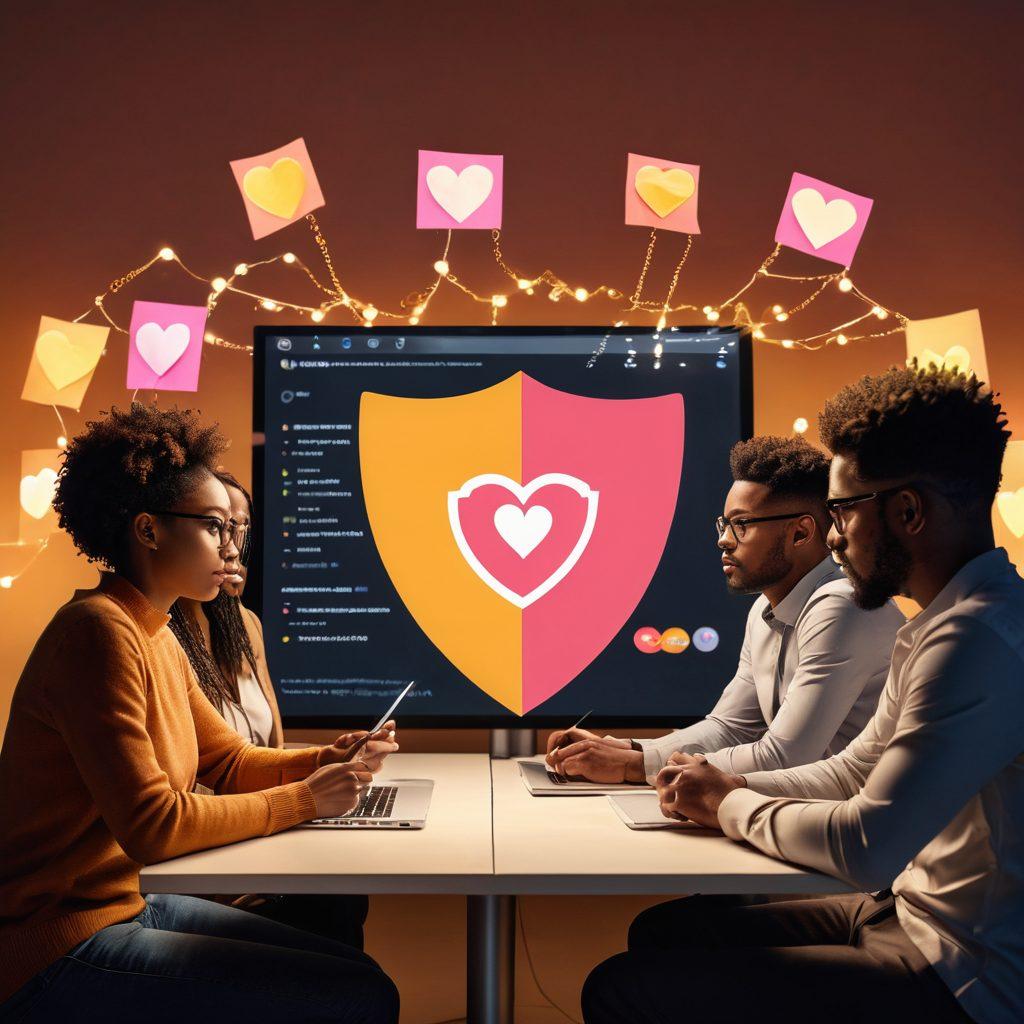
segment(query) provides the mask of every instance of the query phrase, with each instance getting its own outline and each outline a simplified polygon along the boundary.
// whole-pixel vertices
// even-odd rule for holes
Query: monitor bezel
[[[377,327],[285,325],[254,326],[252,425],[252,492],[255,514],[252,550],[260,554],[250,566],[245,593],[245,605],[262,618],[262,558],[265,525],[263,511],[265,350],[269,338],[281,336],[304,337],[341,333],[352,337],[399,333],[407,337],[434,334],[509,336],[540,335],[635,336],[655,329],[638,325],[618,327],[596,326],[453,326],[446,325]],[[708,338],[717,335],[736,337],[739,368],[741,439],[749,439],[753,433],[753,349],[750,329],[740,325],[680,326],[672,332],[676,337],[690,335]],[[566,727],[567,722],[553,716],[399,715],[402,728],[465,729],[545,729]],[[603,728],[654,728],[683,726],[697,720],[692,716],[604,716],[595,714],[588,717],[588,725]],[[367,723],[357,716],[339,714],[310,716],[283,714],[282,721],[285,729],[336,729],[367,728]]]

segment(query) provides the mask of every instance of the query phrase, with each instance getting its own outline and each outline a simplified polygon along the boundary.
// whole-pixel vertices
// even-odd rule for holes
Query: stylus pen
[[[577,728],[593,713],[593,709],[591,709],[580,718],[574,725],[570,726],[554,749],[555,750],[559,750],[569,745],[569,734],[572,730]]]

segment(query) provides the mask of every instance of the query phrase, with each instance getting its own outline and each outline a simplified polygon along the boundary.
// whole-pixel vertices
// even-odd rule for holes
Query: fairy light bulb
[[[842,292],[847,293],[853,290],[854,286],[852,280],[844,276],[839,279],[837,287]]]
[[[408,323],[414,326],[419,323],[419,317],[414,315],[408,318]]]
[[[793,423],[793,429],[796,434],[804,434],[807,430],[809,425],[807,419],[803,417],[797,417]]]
[[[707,313],[707,319],[712,322],[717,322],[720,317],[720,311],[713,309]]]
[[[783,312],[783,307],[779,304],[775,304],[771,307],[772,313],[776,315]]]
[[[449,265],[447,261],[442,259],[435,262],[433,266],[436,273],[442,277],[446,277],[449,273]]]
[[[712,312],[712,307],[709,305],[705,305],[702,309],[703,314],[706,316]]]
[[[793,348],[795,343],[793,339],[783,339],[781,343],[784,348],[789,349]]]
[[[11,589],[14,581],[13,577],[9,575],[0,577],[0,588],[7,589]]]
[[[285,252],[282,257],[283,261],[288,264],[293,264],[296,260],[295,254],[290,252]]]
[[[365,319],[362,322],[362,326],[367,327],[371,327],[373,326],[373,322],[371,320]]]
[[[245,276],[248,272],[248,265],[244,263],[240,263],[235,266],[234,271],[234,275],[239,276]]]
[[[225,278],[221,277],[216,277],[211,282],[211,287],[215,293],[219,293],[223,292],[227,286],[227,282]]]
[[[589,292],[584,287],[579,287],[575,289],[574,295],[577,301],[584,302],[589,298]]]
[[[758,340],[762,340],[766,337],[764,331],[760,328],[756,328],[753,332],[753,337]]]
[[[614,289],[609,288],[607,292],[609,298],[613,300],[621,297],[621,293]]]
[[[270,299],[266,298],[261,301],[262,308],[269,310],[274,310],[277,308],[275,302]]]
[[[843,346],[848,345],[848,339],[845,335],[840,333],[836,337],[836,341],[838,345]]]
[[[363,316],[365,320],[371,323],[377,318],[379,311],[371,305],[364,308],[363,312]]]
[[[158,254],[161,259],[167,261],[173,260],[176,257],[173,249],[165,246],[159,250]]]
[[[508,301],[507,296],[500,294],[496,294],[492,296],[492,306],[499,308],[506,306]]]
[[[60,448],[66,448],[68,442],[66,436],[60,435],[56,440],[57,446]]]
[[[776,313],[775,317],[776,321],[781,322],[785,322],[788,318],[788,314],[783,311]]]
[[[889,313],[882,307],[876,305],[872,307],[871,312],[875,315],[877,319],[882,320],[886,319]]]
[[[213,343],[216,339],[216,335],[211,332],[206,332],[204,335],[204,341],[208,343]]]
[[[311,319],[315,322],[322,322],[325,315],[323,311],[319,309],[315,309],[310,313]]]
[[[521,278],[517,280],[517,285],[520,290],[525,290],[531,288],[531,281]]]

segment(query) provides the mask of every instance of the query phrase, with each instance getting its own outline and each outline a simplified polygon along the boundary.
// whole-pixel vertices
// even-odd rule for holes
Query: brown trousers
[[[599,965],[588,978],[581,997],[586,1024],[685,1022],[700,1024],[900,1024],[921,1019],[933,1024],[962,1024],[971,1020],[899,924],[892,896],[853,894],[748,905],[728,897],[696,896],[653,907],[641,914],[630,929],[629,950]]]

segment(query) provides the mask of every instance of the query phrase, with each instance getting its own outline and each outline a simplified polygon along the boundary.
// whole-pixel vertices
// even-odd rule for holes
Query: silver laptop
[[[543,760],[525,759],[517,761],[521,776],[529,792],[535,796],[564,796],[601,795],[613,793],[636,791],[639,787],[635,784],[605,784],[574,780],[551,770]]]
[[[629,828],[636,830],[652,830],[682,828],[701,828],[693,821],[666,818],[661,811],[657,792],[652,790],[642,792],[609,794],[608,799],[615,812]]]
[[[346,828],[361,827],[422,829],[425,825],[434,784],[433,780],[421,779],[396,779],[372,785],[363,793],[357,806],[344,816],[315,819],[299,827],[328,828]]]

